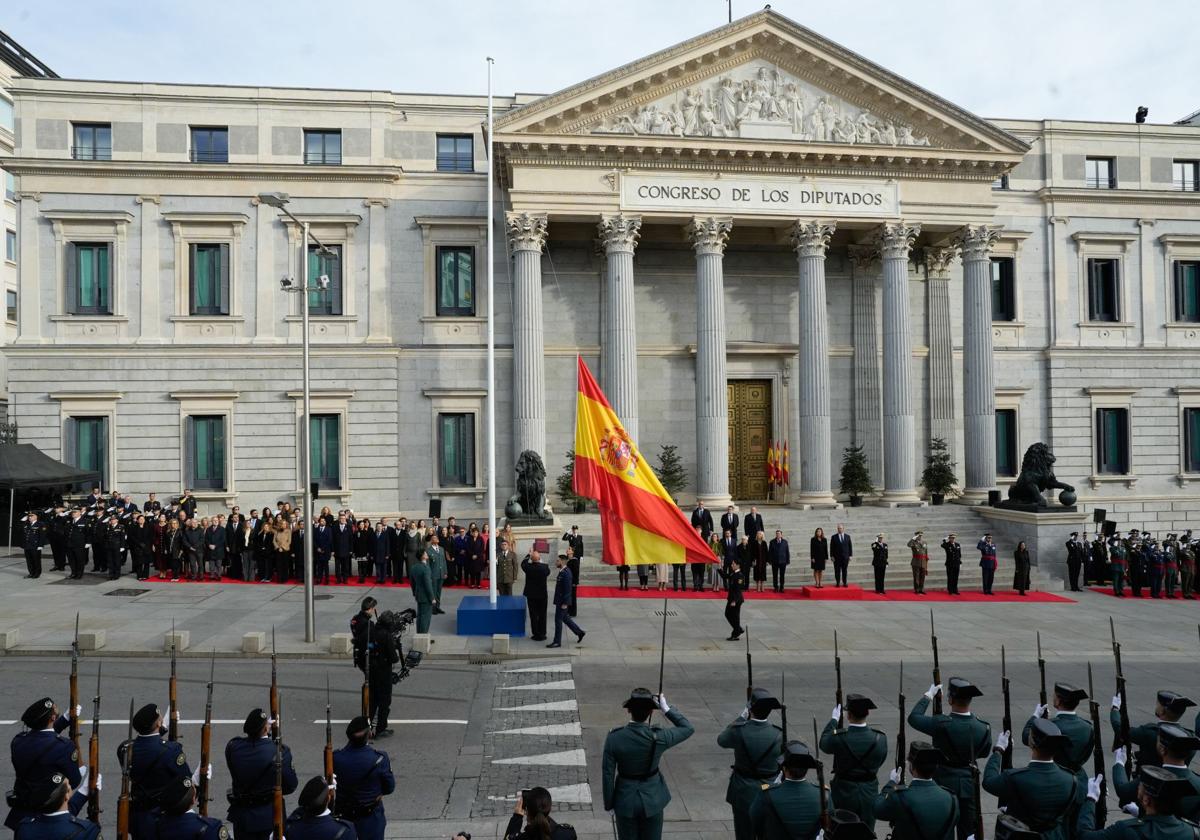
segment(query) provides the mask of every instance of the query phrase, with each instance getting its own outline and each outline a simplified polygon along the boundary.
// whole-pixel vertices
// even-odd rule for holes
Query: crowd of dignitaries
[[[1082,584],[1111,585],[1114,596],[1125,597],[1128,591],[1135,597],[1142,597],[1144,593],[1155,599],[1195,599],[1195,580],[1197,559],[1200,555],[1200,540],[1194,538],[1191,529],[1180,533],[1167,533],[1160,539],[1150,532],[1132,529],[1126,534],[1072,533],[1066,543],[1068,582],[1072,591],[1079,591],[1082,577]]]

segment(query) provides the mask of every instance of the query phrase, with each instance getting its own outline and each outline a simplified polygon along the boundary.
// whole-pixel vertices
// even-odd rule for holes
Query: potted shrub
[[[562,471],[556,480],[556,488],[559,496],[563,503],[571,509],[573,513],[579,514],[584,512],[586,505],[586,499],[575,494],[573,490],[573,476],[575,461],[575,451],[571,449],[566,452],[566,461]]]
[[[677,447],[673,445],[662,445],[658,457],[658,466],[653,468],[655,473],[665,490],[671,495],[672,499],[677,499],[679,494],[688,486],[688,475],[683,466],[677,451]]]
[[[929,493],[933,505],[942,505],[947,494],[956,494],[955,486],[957,482],[955,471],[956,462],[952,462],[946,441],[942,438],[933,438],[930,443],[930,449],[922,475],[921,483]]]
[[[845,447],[841,466],[840,487],[840,493],[848,496],[851,507],[861,506],[863,494],[872,493],[876,490],[872,485],[867,458],[861,445]]]

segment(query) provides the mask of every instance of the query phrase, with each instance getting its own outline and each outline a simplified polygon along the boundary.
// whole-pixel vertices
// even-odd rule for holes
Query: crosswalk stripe
[[[531,735],[554,736],[581,735],[581,729],[580,722],[575,722],[540,725],[493,731],[491,734],[498,735]]]
[[[573,680],[564,680],[528,685],[506,686],[502,686],[500,690],[528,691],[543,690],[575,690],[575,684]]]
[[[552,787],[547,789],[551,796],[553,802],[562,803],[591,804],[592,800],[590,786],[586,783]],[[493,796],[488,796],[489,800],[515,802],[516,796]]]
[[[509,669],[504,673],[570,673],[573,667],[569,662],[549,665],[540,665]]]
[[[587,762],[583,748],[519,757],[492,760],[492,764],[525,764],[551,766],[585,766]]]
[[[578,702],[574,699],[568,700],[544,702],[518,706],[502,707],[497,707],[496,711],[512,712],[553,711],[578,711]]]

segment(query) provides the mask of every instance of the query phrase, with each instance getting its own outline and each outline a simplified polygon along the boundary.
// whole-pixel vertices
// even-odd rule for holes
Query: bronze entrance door
[[[768,452],[772,438],[772,401],[771,380],[728,380],[729,492],[733,498],[739,500],[766,500],[769,489],[766,470]]]

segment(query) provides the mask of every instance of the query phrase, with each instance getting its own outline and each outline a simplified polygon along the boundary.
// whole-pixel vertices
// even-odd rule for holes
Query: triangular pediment
[[[641,143],[667,145],[676,140],[699,139],[721,145],[774,143],[903,150],[905,154],[931,154],[940,149],[991,156],[1022,155],[1028,147],[1016,137],[768,9],[535,101],[502,116],[496,123],[497,140],[519,142],[524,137],[544,142],[588,138],[622,143],[621,137]]]

